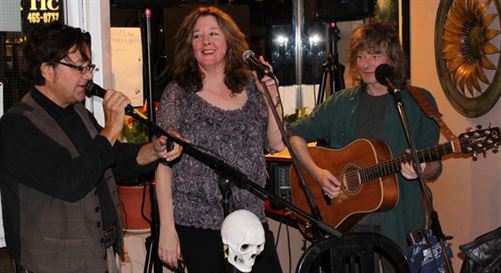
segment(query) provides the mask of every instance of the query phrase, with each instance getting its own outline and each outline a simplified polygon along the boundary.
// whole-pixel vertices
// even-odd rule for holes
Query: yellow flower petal
[[[482,14],[485,13],[485,12],[488,8],[492,1],[491,0],[487,0],[483,2],[480,6],[481,10],[482,10]]]
[[[484,36],[486,41],[489,41],[493,39],[498,35],[499,35],[500,31],[496,29],[486,28],[484,31]]]
[[[482,26],[485,27],[489,26],[495,19],[497,16],[497,14],[487,14],[489,15],[481,16],[480,17],[481,21],[480,21]]]
[[[464,62],[465,61],[461,58],[454,58],[456,59],[452,59],[449,63],[448,61],[448,69],[450,73],[452,73],[458,70],[458,69]]]
[[[483,14],[485,11],[482,7],[482,6],[478,0],[474,0],[472,1],[468,1],[468,8],[470,11],[472,16],[476,18],[481,18]]]
[[[484,70],[481,66],[477,66],[477,73],[478,79],[486,84],[489,84],[490,82],[486,75],[485,74]]]
[[[481,58],[480,63],[483,68],[488,69],[495,70],[496,68],[496,67],[490,60],[487,56],[483,55]]]
[[[487,54],[491,54],[498,53],[499,51],[496,47],[496,46],[489,42],[486,42],[482,47],[482,49],[483,53]]]

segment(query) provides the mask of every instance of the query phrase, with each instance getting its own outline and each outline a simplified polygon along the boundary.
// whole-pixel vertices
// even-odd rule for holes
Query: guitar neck
[[[401,167],[400,168],[401,163],[410,162],[412,161],[412,155],[403,155],[403,156],[392,159],[360,170],[360,175],[363,182],[371,181],[372,180],[389,175],[397,173],[400,171]],[[417,152],[419,162],[426,162],[438,160],[443,156],[455,152],[451,141],[448,143],[440,144],[436,146],[421,150]]]

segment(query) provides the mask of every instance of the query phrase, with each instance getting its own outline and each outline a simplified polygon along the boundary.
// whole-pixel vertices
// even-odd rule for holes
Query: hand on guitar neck
[[[400,172],[402,176],[408,180],[413,180],[417,178],[418,178],[418,176],[417,172],[414,168],[412,163],[410,162],[406,162],[401,164],[401,168]],[[424,170],[426,169],[427,164],[425,162],[421,162],[423,163],[420,163],[420,167],[424,174]]]
[[[437,179],[440,173],[441,167],[440,161],[431,161],[427,162],[421,162],[420,164],[421,170],[426,181],[433,181]],[[418,178],[417,172],[413,166],[412,162],[408,161],[400,164],[400,169],[401,167],[400,173],[405,179],[410,180],[414,180]],[[410,150],[408,148],[405,153],[410,156]]]

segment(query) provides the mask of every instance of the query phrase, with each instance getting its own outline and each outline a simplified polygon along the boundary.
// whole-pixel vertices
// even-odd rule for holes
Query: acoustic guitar
[[[404,155],[393,159],[388,145],[380,141],[358,139],[341,149],[332,149],[320,147],[308,147],[310,153],[319,167],[329,170],[342,184],[339,196],[331,200],[324,197],[322,189],[304,168],[300,168],[307,188],[311,191],[313,198],[323,222],[341,231],[347,231],[363,216],[368,213],[387,210],[394,208],[398,202],[399,194],[397,174],[400,170],[401,163],[411,161],[411,155]],[[445,155],[454,154],[473,155],[475,160],[478,153],[484,153],[491,148],[496,153],[500,142],[499,127],[464,132],[457,138],[446,143],[418,151],[419,162],[425,162],[439,160]],[[292,200],[294,205],[305,211],[312,211],[297,177],[296,173],[292,168],[290,181]]]

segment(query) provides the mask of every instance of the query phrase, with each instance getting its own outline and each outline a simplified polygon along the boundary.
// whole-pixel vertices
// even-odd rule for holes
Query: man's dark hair
[[[87,49],[91,48],[91,37],[89,33],[83,31],[79,28],[71,27],[55,21],[54,23],[38,26],[31,30],[27,36],[27,40],[23,48],[24,60],[22,71],[22,75],[25,80],[34,85],[41,85],[45,84],[45,80],[41,74],[40,66],[44,63],[54,66],[68,55],[73,46],[75,50],[79,51],[84,61],[89,61],[91,57],[87,53]]]

